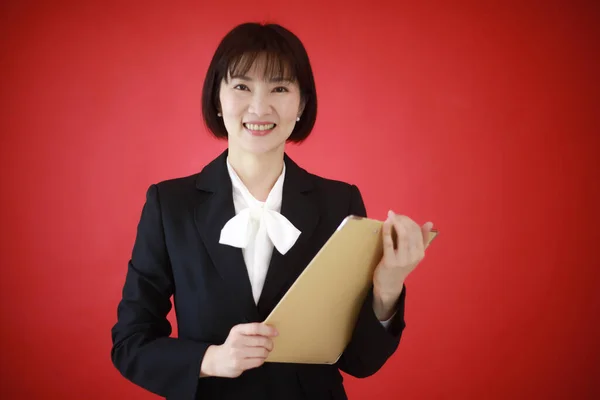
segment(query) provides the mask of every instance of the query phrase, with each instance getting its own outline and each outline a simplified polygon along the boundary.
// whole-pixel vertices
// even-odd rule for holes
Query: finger
[[[400,223],[404,226],[406,233],[407,246],[406,255],[408,259],[412,259],[417,253],[422,251],[422,236],[421,231],[419,225],[415,223],[412,219],[406,216],[400,216]]]
[[[397,257],[401,260],[405,260],[409,253],[410,245],[410,233],[409,228],[405,225],[406,223],[403,218],[395,218],[394,223],[394,227],[396,230],[398,239],[397,248]]]
[[[273,342],[270,338],[262,336],[245,336],[245,338],[244,345],[248,347],[259,347],[267,349],[269,351],[271,351],[273,347]]]
[[[246,370],[255,368],[259,367],[264,364],[265,360],[265,358],[261,357],[256,357],[254,358],[249,358],[243,359],[240,363],[240,368],[245,371]]]
[[[276,336],[279,334],[275,328],[265,324],[259,323],[249,323],[247,324],[242,324],[236,326],[238,332],[244,335],[255,336]]]
[[[433,227],[433,223],[431,222],[426,222],[421,228],[421,232],[423,239],[424,247],[425,249],[429,246],[431,229],[432,231]]]
[[[245,348],[242,354],[244,359],[251,358],[266,358],[270,352],[266,349],[263,347],[248,347],[246,348]]]
[[[423,246],[422,234],[420,226],[412,220],[409,221],[410,231],[410,240],[411,252],[413,251],[417,254],[422,252],[424,247]]]
[[[418,224],[414,223],[413,239],[415,243],[415,248],[414,246],[415,252],[414,258],[418,263],[424,258],[425,254],[425,242],[424,242],[421,228]]]
[[[392,235],[392,220],[388,215],[388,219],[383,223],[382,231],[383,245],[384,259],[386,263],[391,261],[395,258],[395,254],[394,243]]]

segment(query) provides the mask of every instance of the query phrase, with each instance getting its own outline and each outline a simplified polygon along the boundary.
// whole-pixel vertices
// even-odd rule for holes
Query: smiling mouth
[[[271,130],[275,128],[276,124],[272,123],[268,124],[253,124],[243,123],[243,126],[247,129],[251,131],[266,131]]]

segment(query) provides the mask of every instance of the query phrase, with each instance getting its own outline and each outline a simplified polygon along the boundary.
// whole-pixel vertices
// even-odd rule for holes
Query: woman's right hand
[[[278,334],[275,328],[269,326],[261,323],[250,323],[233,326],[225,342],[221,345],[213,345],[208,348],[201,365],[200,377],[210,376],[234,378],[240,376],[244,371],[261,366],[273,348],[273,342],[271,338]]]

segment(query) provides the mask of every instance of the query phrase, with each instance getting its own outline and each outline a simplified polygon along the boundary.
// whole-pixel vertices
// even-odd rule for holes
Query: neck
[[[257,154],[242,152],[230,147],[228,151],[228,158],[229,162],[241,180],[252,195],[259,201],[266,201],[267,197],[275,183],[281,174],[283,167],[283,148],[279,150],[267,153]]]

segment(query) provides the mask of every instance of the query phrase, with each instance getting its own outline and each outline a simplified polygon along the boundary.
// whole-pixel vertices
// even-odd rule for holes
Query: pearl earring
[[[297,117],[296,121],[300,121],[300,117]]]
[[[222,117],[222,115],[219,111],[217,114],[218,117]]]

